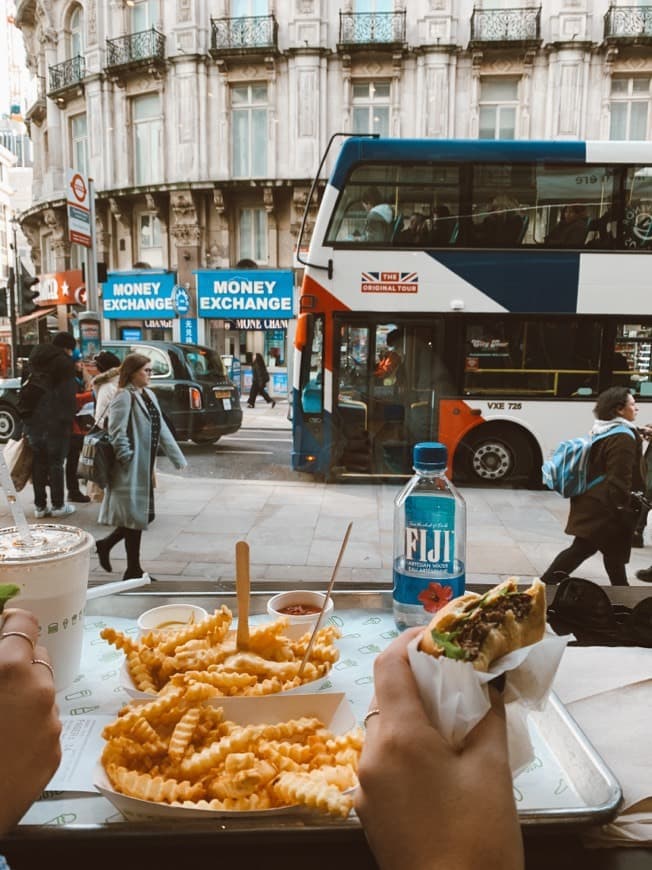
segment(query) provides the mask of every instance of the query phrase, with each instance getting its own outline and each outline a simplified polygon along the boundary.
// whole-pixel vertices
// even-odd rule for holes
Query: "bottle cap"
[[[438,442],[422,442],[414,445],[413,452],[413,465],[416,470],[442,470],[446,468],[447,462],[447,449],[445,445]]]

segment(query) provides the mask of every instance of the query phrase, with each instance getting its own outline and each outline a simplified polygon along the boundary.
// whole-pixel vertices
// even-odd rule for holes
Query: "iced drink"
[[[28,546],[23,545],[15,527],[0,529],[0,582],[15,583],[22,591],[9,605],[31,610],[40,622],[39,642],[47,648],[55,671],[55,686],[57,691],[70,685],[79,673],[83,638],[83,619],[93,538],[89,533],[71,526],[43,524],[29,526],[34,542]]]

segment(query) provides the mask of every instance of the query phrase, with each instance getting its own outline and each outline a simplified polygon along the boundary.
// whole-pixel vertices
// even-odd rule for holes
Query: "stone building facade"
[[[68,242],[64,188],[66,166],[81,170],[93,177],[97,194],[97,258],[111,269],[130,269],[136,262],[176,270],[179,283],[193,286],[193,269],[228,268],[245,258],[264,268],[293,267],[293,253],[312,179],[333,132],[372,132],[401,137],[460,137],[572,139],[649,138],[651,125],[652,47],[652,4],[598,0],[474,0],[247,0],[18,0],[16,17],[40,91],[27,116],[35,149],[34,206],[21,218],[39,273],[77,268],[80,250]],[[228,352],[215,331],[216,348]]]

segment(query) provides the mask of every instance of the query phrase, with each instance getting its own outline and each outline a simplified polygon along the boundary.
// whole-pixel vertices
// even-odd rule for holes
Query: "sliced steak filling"
[[[481,645],[492,628],[501,624],[507,611],[512,610],[517,621],[521,621],[526,618],[532,608],[533,598],[525,593],[515,593],[504,596],[485,607],[480,607],[467,619],[463,622],[461,627],[455,634],[454,643],[465,651],[467,660],[474,660],[478,655]]]

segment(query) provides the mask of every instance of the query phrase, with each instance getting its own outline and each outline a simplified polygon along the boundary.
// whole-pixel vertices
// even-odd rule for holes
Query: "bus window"
[[[537,204],[533,234],[533,242],[556,248],[572,248],[612,246],[615,224],[611,219],[614,213],[613,190],[614,174],[612,168],[602,166],[571,167],[549,166],[536,167],[536,182]]]
[[[307,345],[302,356],[302,362],[300,382],[301,394],[301,403],[303,412],[307,414],[320,414],[323,410],[323,333],[324,321],[323,316],[316,316],[308,315],[309,322],[308,327]]]
[[[533,166],[520,164],[508,165],[486,164],[473,167],[473,212],[470,243],[484,247],[515,247],[532,240],[532,232],[529,225],[534,213],[536,198],[536,180]]]
[[[623,230],[625,248],[650,248],[652,241],[652,167],[633,167],[628,169],[625,184],[625,202]]]
[[[464,391],[466,395],[505,395],[576,396],[597,395],[602,334],[601,324],[590,324],[577,320],[557,321],[527,320],[517,317],[491,319],[480,321],[471,318],[466,325],[466,355],[464,367]]]
[[[370,246],[415,247],[420,248],[448,246],[456,243],[459,236],[459,167],[427,164],[423,165],[374,165],[356,168],[351,173],[340,195],[328,228],[325,243]],[[407,232],[415,223],[419,226],[419,233]]]
[[[617,325],[612,364],[612,374],[611,385],[621,385],[629,387],[632,391],[642,396],[652,396],[652,380],[650,372],[650,360],[652,348],[652,324],[639,324],[627,323]]]

